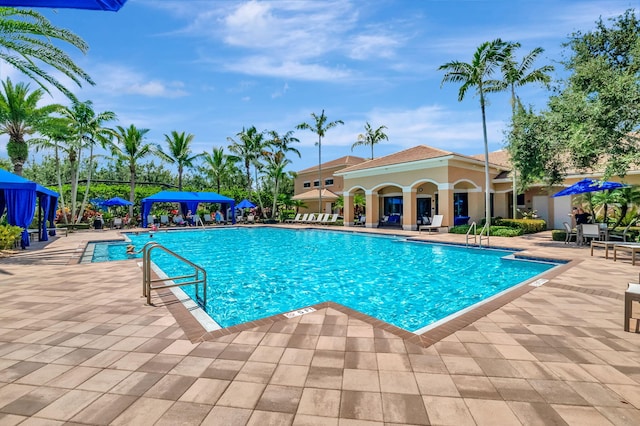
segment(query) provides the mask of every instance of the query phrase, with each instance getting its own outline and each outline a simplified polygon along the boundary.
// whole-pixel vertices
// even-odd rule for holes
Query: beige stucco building
[[[337,172],[351,166],[357,165],[367,161],[363,158],[354,156],[346,156],[321,164],[321,167],[316,166],[297,172],[297,176],[294,182],[294,200],[303,200],[307,206],[298,210],[302,213],[309,212],[318,212],[329,213],[334,211],[335,203],[344,190],[344,184],[342,176],[338,175]],[[322,185],[319,183],[322,176]],[[323,206],[318,206],[321,201]],[[321,198],[319,193],[321,189]]]
[[[407,230],[416,230],[425,216],[444,215],[443,225],[451,226],[455,224],[476,222],[479,226],[485,215],[485,193],[484,154],[469,156],[421,145],[389,155],[371,160],[366,160],[356,157],[344,157],[322,165],[324,179],[329,179],[333,186],[322,186],[331,193],[323,193],[323,212],[331,211],[333,202],[341,194],[344,198],[344,226],[353,226],[357,221],[353,201],[356,194],[364,195],[366,202],[364,218],[366,227],[378,227],[385,216],[388,222]],[[570,220],[573,198],[569,196],[553,198],[552,194],[586,177],[600,179],[602,174],[594,173],[569,173],[563,186],[549,188],[542,185],[533,186],[515,198],[517,208],[521,210],[535,210],[538,216],[546,221],[548,229],[562,229],[562,223]],[[514,185],[508,153],[504,151],[497,151],[489,154],[491,215],[507,218],[513,217]],[[300,171],[295,184],[296,197],[318,197],[318,166]],[[640,171],[632,171],[625,177],[625,184],[640,184]],[[317,202],[309,202],[307,211],[319,211]]]

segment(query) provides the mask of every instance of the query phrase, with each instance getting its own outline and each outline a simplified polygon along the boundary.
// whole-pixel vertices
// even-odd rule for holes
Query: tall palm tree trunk
[[[487,226],[487,235],[489,235],[489,230],[491,225],[490,202],[490,187],[489,160],[488,141],[486,123],[486,118],[485,103],[484,94],[480,85],[479,89],[480,93],[480,99],[482,115],[483,133],[484,143],[485,165],[485,219]]]
[[[319,135],[318,147],[319,159],[319,188],[318,186],[319,192],[319,212],[317,213],[322,213],[322,171],[321,150],[321,136]]]
[[[78,219],[77,223],[80,223],[81,218],[82,218],[87,205],[92,174],[93,168],[93,161],[94,157],[93,152],[93,144],[91,144],[88,164],[88,168],[87,179],[83,200],[81,204],[80,211],[78,215]]]
[[[135,200],[135,196],[136,174],[136,170],[134,166],[133,166],[131,167],[130,168],[130,192],[129,201],[132,203],[129,207],[129,218],[132,219],[133,217],[133,208]]]
[[[71,222],[75,224],[77,217],[76,211],[79,176],[79,165],[81,157],[81,152],[79,149],[76,155],[72,153],[73,159],[70,155],[70,162],[72,171],[71,198]]]
[[[62,213],[64,224],[67,225],[68,223],[67,217],[65,211],[65,205],[63,192],[62,187],[61,167],[58,146],[56,142],[54,153],[55,162],[56,170],[56,176],[59,195],[59,207]]]

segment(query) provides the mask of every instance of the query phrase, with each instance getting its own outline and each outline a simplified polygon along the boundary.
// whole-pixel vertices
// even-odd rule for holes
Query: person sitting
[[[215,220],[216,224],[220,224],[224,222],[224,218],[221,212],[218,209],[215,214]]]
[[[193,219],[193,215],[191,210],[188,210],[186,216],[186,224],[189,226],[193,226],[194,224]]]
[[[590,214],[585,212],[584,211],[583,209],[579,207],[576,211],[575,215],[576,225],[585,224],[589,223]]]
[[[174,223],[179,226],[184,226],[187,224],[181,215],[177,215],[173,217],[173,219]]]

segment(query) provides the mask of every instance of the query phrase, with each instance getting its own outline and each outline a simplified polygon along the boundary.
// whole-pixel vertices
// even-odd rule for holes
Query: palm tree
[[[207,152],[203,153],[203,160],[208,169],[205,171],[212,177],[215,182],[218,194],[219,192],[220,194],[222,181],[227,178],[232,168],[234,163],[238,161],[238,157],[226,155],[223,147],[213,148],[212,153]]]
[[[273,194],[272,217],[275,217],[279,192],[281,180],[286,176],[285,167],[292,162],[286,158],[283,151],[278,151],[274,153],[269,153],[266,155],[267,163],[266,168],[268,177],[272,179],[273,183]]]
[[[241,132],[237,133],[238,141],[237,141],[230,137],[226,138],[231,144],[228,149],[237,156],[244,164],[247,182],[247,193],[249,197],[251,193],[251,178],[250,167],[253,163],[255,165],[256,160],[260,158],[265,144],[263,132],[258,132],[254,125],[247,129],[243,128]]]
[[[365,125],[365,134],[359,134],[356,142],[352,145],[351,150],[353,151],[354,148],[361,145],[371,147],[371,159],[375,158],[374,157],[374,145],[384,140],[388,140],[388,136],[383,132],[383,129],[387,129],[387,127],[383,125],[374,130],[368,122]]]
[[[7,151],[13,165],[14,173],[21,176],[24,164],[28,158],[28,143],[24,137],[38,131],[44,120],[52,113],[60,109],[60,105],[54,104],[41,107],[37,105],[44,93],[40,88],[30,92],[29,84],[21,83],[14,85],[8,77],[6,81],[2,82],[2,91],[0,95],[0,134],[6,134],[10,137],[7,146]]]
[[[611,190],[597,191],[593,196],[593,202],[595,207],[602,206],[603,210],[603,223],[608,223],[608,209],[610,204],[616,204],[619,200],[619,196],[615,191]]]
[[[503,87],[501,81],[492,78],[497,68],[504,60],[506,56],[505,50],[510,46],[500,39],[489,42],[485,42],[478,47],[470,63],[455,61],[449,62],[439,67],[439,70],[446,71],[441,84],[447,82],[462,83],[458,93],[458,101],[463,100],[469,88],[475,87],[480,99],[482,117],[485,160],[485,220],[488,231],[491,223],[490,200],[490,187],[488,143],[486,125],[486,101],[485,97],[487,93],[498,91]]]
[[[505,50],[506,56],[501,66],[504,86],[509,88],[511,93],[510,101],[512,110],[512,115],[513,131],[518,131],[515,127],[516,105],[517,98],[515,88],[523,86],[530,83],[541,83],[548,85],[552,78],[547,74],[554,70],[553,66],[548,65],[535,69],[530,69],[538,56],[545,51],[539,47],[534,49],[522,58],[521,63],[516,63],[513,53],[517,49],[521,47],[521,43],[510,43],[508,48]],[[512,167],[513,193],[513,217],[516,218],[517,204],[517,197],[516,172],[515,167]]]
[[[267,140],[266,143],[274,148],[277,153],[279,151],[285,153],[292,152],[301,158],[300,152],[294,147],[290,146],[291,143],[298,143],[300,139],[293,137],[293,131],[289,131],[283,135],[279,135],[277,131],[273,130],[266,133],[270,139]]]
[[[322,188],[323,184],[322,179],[322,166],[321,146],[322,138],[326,135],[326,131],[340,124],[344,124],[343,120],[337,120],[327,123],[327,118],[324,113],[324,108],[319,116],[314,113],[310,113],[314,121],[310,124],[306,122],[299,124],[296,128],[300,130],[309,130],[318,135],[318,141],[316,145],[318,146],[318,157],[319,161],[318,165],[319,183],[319,212],[322,212]]]
[[[88,200],[89,192],[94,164],[94,148],[98,145],[104,148],[111,144],[111,139],[114,135],[113,130],[103,126],[106,122],[115,120],[117,118],[115,113],[110,111],[96,113],[93,108],[93,103],[89,101],[82,102],[78,101],[74,101],[70,107],[62,108],[61,115],[69,121],[70,132],[74,135],[75,159],[74,173],[72,177],[71,212],[75,215],[75,210],[80,169],[78,166],[81,160],[83,150],[88,147],[89,151],[87,179],[83,200],[75,223],[79,223],[83,216]]]
[[[193,167],[193,162],[204,154],[203,153],[192,155],[190,145],[194,138],[194,134],[187,134],[184,132],[179,133],[175,130],[169,135],[165,134],[165,140],[168,145],[169,150],[166,154],[160,145],[157,146],[157,151],[161,158],[172,164],[176,164],[178,168],[178,190],[182,192],[182,178],[185,167]]]
[[[143,128],[140,129],[132,124],[126,129],[121,126],[116,126],[115,133],[116,143],[112,144],[111,149],[112,155],[122,162],[128,165],[130,176],[130,193],[129,200],[132,204],[129,207],[129,217],[133,218],[133,203],[135,203],[135,191],[137,172],[137,164],[139,160],[153,153],[154,149],[153,145],[144,142],[145,136],[150,130]]]
[[[37,64],[36,60],[42,62],[62,73],[80,86],[82,81],[95,84],[87,73],[77,66],[69,56],[62,49],[57,46],[59,41],[66,42],[79,49],[82,53],[86,53],[89,47],[87,43],[78,36],[66,29],[56,27],[41,14],[33,10],[0,7],[0,18],[0,60],[4,61],[32,79],[45,91],[50,93],[42,80],[54,86],[72,100],[76,100],[74,95],[55,78]]]
[[[627,215],[628,210],[630,205],[640,205],[640,189],[636,186],[631,186],[629,187],[618,188],[614,191],[616,195],[616,203],[620,204],[620,215],[616,222],[611,228],[614,229],[621,224]]]
[[[34,145],[37,151],[41,149],[53,149],[54,153],[54,162],[56,170],[56,177],[59,196],[59,209],[65,213],[65,205],[64,194],[62,186],[62,168],[60,160],[60,155],[61,151],[66,154],[68,158],[71,158],[71,152],[70,147],[72,146],[73,136],[69,130],[69,120],[59,117],[51,117],[45,121],[38,131],[43,137],[29,140],[30,144]],[[62,214],[65,225],[68,224],[68,218],[66,214]]]

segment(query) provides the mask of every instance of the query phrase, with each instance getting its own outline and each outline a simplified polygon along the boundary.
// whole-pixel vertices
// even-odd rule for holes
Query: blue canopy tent
[[[86,9],[94,10],[117,11],[124,5],[127,0],[0,0],[0,6],[23,7],[63,8]]]
[[[180,203],[181,211],[185,212],[189,210],[196,212],[199,203],[219,203],[226,206],[230,209],[232,218],[232,223],[236,224],[235,215],[235,200],[213,192],[188,192],[162,191],[146,198],[141,201],[142,213],[142,221],[143,227],[148,227],[147,218],[151,211],[151,207],[153,203],[162,202],[175,202]]]
[[[113,206],[128,206],[133,204],[133,203],[120,197],[117,197],[117,196],[102,202],[103,207],[104,206],[110,207]]]
[[[55,235],[55,229],[54,222],[59,194],[29,180],[6,171],[0,169],[0,216],[7,212],[7,222],[11,225],[23,228],[21,245],[25,249],[29,244],[29,237],[28,228],[33,220],[36,208],[36,198],[38,201],[39,240],[48,241],[47,220],[52,227],[52,235]],[[40,212],[42,212],[45,220],[41,220]]]
[[[240,209],[251,208],[255,208],[256,206],[256,205],[247,199],[242,199],[244,200],[240,201],[236,207]]]
[[[593,179],[584,179],[572,185],[551,196],[553,197],[557,197],[599,191],[617,189],[617,188],[626,187],[627,185],[620,183],[616,182],[592,180]]]

